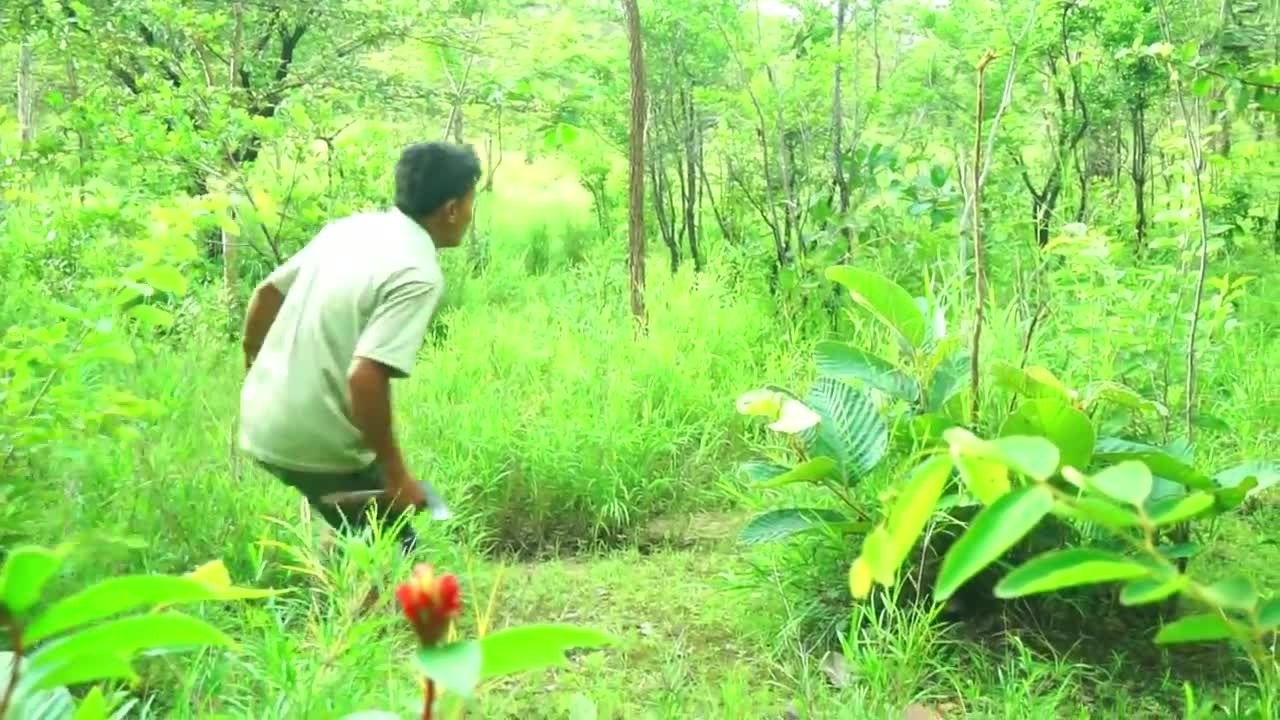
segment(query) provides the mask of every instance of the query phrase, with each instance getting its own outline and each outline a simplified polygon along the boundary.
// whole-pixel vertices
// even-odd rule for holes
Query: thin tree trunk
[[[697,170],[698,156],[697,148],[699,141],[696,113],[691,94],[681,87],[681,98],[686,130],[684,146],[685,154],[685,177],[683,183],[685,193],[684,220],[689,251],[696,272],[703,271],[703,261],[699,249],[697,204],[698,196]]]
[[[20,45],[17,78],[17,116],[19,128],[19,137],[21,145],[25,149],[33,142],[35,135],[35,85],[33,69],[33,51],[30,43],[24,42]]]
[[[838,195],[838,204],[843,235],[849,251],[852,252],[853,236],[851,230],[845,219],[849,209],[850,199],[850,191],[848,181],[845,175],[843,161],[843,99],[842,95],[843,73],[843,39],[847,6],[847,0],[839,0],[837,6],[836,31],[836,60],[833,76],[832,135],[832,156],[834,181]]]
[[[229,316],[233,318],[237,317],[237,307],[238,253],[239,239],[237,235],[227,231],[224,226],[221,236],[224,290]],[[237,1],[233,8],[233,32],[232,45],[228,59],[228,73],[227,80],[229,93],[235,92],[238,78],[243,28],[243,4]],[[229,326],[235,326],[234,322]]]
[[[628,216],[630,288],[630,301],[632,313],[637,323],[637,332],[644,333],[647,329],[647,315],[644,298],[645,276],[644,193],[644,142],[647,117],[646,90],[641,25],[637,0],[623,0],[629,41],[630,91],[629,179],[629,211]]]
[[[1144,111],[1140,103],[1131,109],[1132,149],[1131,175],[1134,185],[1136,247],[1141,252],[1146,247],[1146,225],[1147,227],[1145,188],[1146,183],[1147,151]]]

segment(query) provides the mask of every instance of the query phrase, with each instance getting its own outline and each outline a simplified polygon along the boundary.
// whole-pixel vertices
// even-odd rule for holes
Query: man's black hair
[[[406,215],[416,220],[432,214],[450,200],[463,198],[478,183],[481,173],[478,156],[470,146],[439,142],[410,144],[402,153],[395,168],[395,206]]]

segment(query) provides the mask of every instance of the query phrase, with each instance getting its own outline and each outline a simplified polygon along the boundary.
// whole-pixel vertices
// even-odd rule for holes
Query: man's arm
[[[394,506],[411,505],[420,508],[425,505],[425,497],[409,472],[392,427],[391,380],[394,370],[376,361],[356,356],[348,374],[348,390],[350,395],[352,419],[361,432],[366,446],[374,451],[385,475],[388,493]]]
[[[429,322],[440,297],[440,286],[420,279],[402,280],[385,290],[358,341],[347,377],[353,422],[361,431],[367,447],[375,453],[386,477],[387,488],[393,507],[425,506],[426,499],[422,489],[409,472],[392,428],[391,379],[410,376]]]
[[[284,294],[269,282],[264,282],[255,289],[247,309],[242,344],[244,353],[246,370],[251,366],[262,346],[266,336],[284,301]]]

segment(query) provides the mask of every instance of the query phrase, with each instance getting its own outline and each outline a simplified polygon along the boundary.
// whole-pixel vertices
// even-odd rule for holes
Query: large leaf
[[[1171,574],[1163,578],[1154,578],[1150,577],[1133,579],[1123,587],[1120,596],[1121,605],[1134,606],[1162,601],[1183,589],[1187,582],[1185,576],[1175,574]]]
[[[1107,468],[1086,480],[1087,487],[1117,501],[1137,507],[1142,507],[1152,492],[1154,482],[1152,474],[1148,467],[1140,461],[1127,460]]]
[[[831,525],[847,523],[850,519],[841,513],[830,509],[808,508],[787,508],[762,513],[751,520],[740,534],[740,540],[747,544],[756,544],[781,540],[797,534],[824,528]]]
[[[109,652],[97,653],[91,652],[85,654],[66,657],[46,662],[37,662],[33,661],[29,672],[23,676],[19,684],[23,691],[45,691],[107,680],[137,680],[137,675],[125,656]]]
[[[109,578],[56,602],[30,623],[22,635],[24,643],[31,645],[64,631],[115,615],[141,608],[214,600],[227,600],[271,596],[276,591],[241,588],[229,585],[222,587],[201,580],[196,576],[166,576],[130,575]]]
[[[843,481],[850,485],[872,471],[884,456],[888,444],[889,430],[878,409],[866,394],[837,379],[825,377],[816,382],[806,398],[807,405],[815,410],[821,420],[817,427],[800,435],[810,446],[810,456],[828,455],[837,459]]]
[[[1236,610],[1251,610],[1258,601],[1258,594],[1255,586],[1249,578],[1242,576],[1234,576],[1216,582],[1202,589],[1205,599],[1221,608]]]
[[[1033,558],[1004,577],[995,587],[994,594],[998,597],[1007,599],[1054,591],[1070,587],[1126,580],[1147,576],[1152,572],[1148,567],[1120,555],[1087,548],[1074,548],[1058,551],[1052,551]]]
[[[1060,450],[1059,467],[1067,465],[1080,469],[1086,469],[1092,455],[1095,441],[1095,433],[1089,419],[1081,412],[1065,402],[1055,399],[1036,399],[1022,402],[1013,414],[1007,418],[1000,432],[1000,436],[1037,436],[1047,438]]]
[[[228,636],[201,620],[178,613],[164,613],[133,616],[112,620],[87,628],[45,644],[29,657],[33,668],[48,663],[60,663],[75,657],[111,654],[128,658],[143,650],[186,648],[201,646],[230,646],[234,644]]]
[[[895,572],[911,550],[932,515],[944,489],[952,467],[950,459],[944,455],[938,455],[916,467],[906,485],[894,500],[886,522],[887,533],[892,547],[892,565]]]
[[[1221,615],[1214,613],[1204,613],[1181,618],[1162,627],[1155,637],[1156,644],[1173,644],[1217,641],[1232,637],[1231,627]]]
[[[1179,498],[1173,498],[1152,504],[1149,513],[1151,521],[1156,527],[1165,527],[1187,521],[1208,511],[1214,507],[1215,499],[1213,495],[1205,492],[1198,491],[1189,495]]]
[[[789,434],[801,433],[815,426],[820,420],[819,416],[801,402],[785,393],[771,388],[765,388],[747,392],[738,398],[736,405],[738,412],[747,415],[767,418],[770,422],[769,429]]]
[[[826,269],[827,278],[845,287],[855,302],[865,309],[914,348],[919,348],[924,344],[927,332],[926,320],[909,293],[899,285],[881,275],[847,266],[836,266]]]
[[[824,456],[820,456],[806,461],[769,480],[760,483],[755,487],[762,488],[775,488],[797,483],[819,483],[824,480],[838,469],[835,460]]]
[[[845,343],[834,341],[824,341],[818,344],[815,353],[818,374],[847,381],[856,380],[893,397],[910,402],[916,402],[920,396],[919,387],[915,380],[884,359]]]
[[[957,426],[944,432],[944,437],[951,447],[953,456],[963,455],[1000,462],[1010,469],[1037,480],[1047,480],[1059,466],[1059,451],[1052,442],[1040,436],[1006,436],[991,440],[982,440],[966,429]]]
[[[964,389],[969,379],[969,355],[962,353],[958,353],[949,356],[939,364],[932,375],[929,386],[927,402],[927,410],[931,412],[941,412],[950,400]]]
[[[989,371],[997,385],[1025,398],[1036,399],[1053,399],[1068,403],[1073,402],[1072,392],[1050,371],[1041,367],[1020,368],[1004,361],[997,360],[992,362]]]
[[[766,482],[786,473],[792,469],[780,464],[760,462],[749,462],[743,464],[740,469],[750,482],[757,484]]]
[[[483,660],[480,673],[481,681],[532,670],[555,667],[567,667],[566,650],[585,648],[598,648],[613,644],[615,639],[607,634],[597,630],[562,624],[537,624],[505,629],[487,635],[480,639]]]
[[[452,693],[465,697],[470,696],[480,682],[483,662],[483,653],[479,640],[466,640],[438,646],[419,648],[415,657],[419,669],[425,676]]]
[[[1151,445],[1115,438],[1105,437],[1099,439],[1095,446],[1093,459],[1095,463],[1114,464],[1127,460],[1138,460],[1144,463],[1154,475],[1193,489],[1204,490],[1215,490],[1216,486],[1212,479],[1192,467],[1165,450]]]
[[[13,549],[5,559],[0,571],[0,603],[11,615],[20,616],[37,603],[46,584],[60,568],[68,548],[64,546],[54,549],[31,545],[24,545]]]
[[[1050,511],[1054,503],[1052,492],[1045,486],[1038,485],[1010,491],[980,512],[974,519],[972,524],[950,549],[943,560],[934,594],[935,601],[945,601],[967,581],[994,561],[1021,539]]]
[[[1280,598],[1272,598],[1260,606],[1259,613],[1259,623],[1265,629],[1272,630],[1280,628]]]
[[[989,505],[1009,491],[1012,487],[1009,470],[1005,463],[958,450],[953,446],[952,452],[955,465],[969,490],[976,499],[984,505]]]
[[[1106,401],[1136,412],[1154,414],[1163,417],[1167,417],[1169,413],[1168,409],[1161,403],[1144,398],[1136,391],[1122,384],[1110,381],[1094,382],[1086,387],[1084,394],[1084,406],[1089,408],[1102,401]]]
[[[1264,461],[1254,461],[1220,471],[1214,475],[1214,481],[1223,488],[1232,488],[1237,487],[1251,478],[1255,479],[1255,483],[1246,494],[1251,495],[1264,491],[1280,482],[1280,463]]]
[[[64,686],[48,690],[31,691],[27,690],[15,690],[11,706],[3,720],[67,720],[75,714],[75,700]],[[0,697],[4,697],[9,688],[9,679],[13,674],[14,654],[7,650],[0,650]],[[21,669],[25,671],[29,664],[24,660],[21,664]],[[19,685],[29,684],[19,680]]]

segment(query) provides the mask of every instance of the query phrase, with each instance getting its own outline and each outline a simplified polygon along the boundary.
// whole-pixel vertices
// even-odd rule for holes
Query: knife
[[[320,497],[321,501],[327,504],[342,505],[357,503],[366,503],[384,496],[385,491],[380,489],[366,490],[330,493]],[[418,481],[424,492],[427,507],[433,520],[446,520],[451,518],[451,512],[444,500],[427,481]]]

